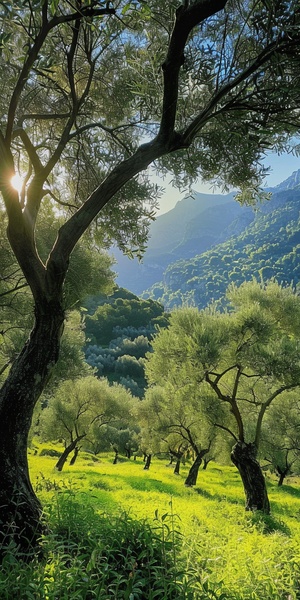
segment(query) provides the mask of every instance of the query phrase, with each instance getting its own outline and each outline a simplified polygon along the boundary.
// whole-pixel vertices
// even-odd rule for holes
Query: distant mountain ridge
[[[293,202],[299,218],[300,196],[300,170],[295,172],[286,180],[270,190],[272,194],[271,200],[254,210],[250,207],[240,206],[234,199],[234,193],[225,195],[203,194],[195,192],[179,201],[171,211],[162,215],[151,225],[149,244],[141,264],[136,260],[130,260],[119,252],[113,252],[117,260],[116,270],[119,274],[117,283],[136,294],[161,300],[168,306],[179,304],[183,301],[191,301],[199,306],[199,300],[191,282],[193,278],[201,278],[197,269],[203,270],[203,261],[207,253],[227,252],[226,247],[221,249],[220,245],[230,242],[231,252],[234,252],[234,240],[241,244],[248,231],[255,231],[262,226],[264,230],[269,228],[264,221],[263,226],[261,219],[272,220],[272,213],[278,211],[287,203]],[[180,272],[190,271],[194,274],[187,281],[181,281]],[[169,295],[174,296],[176,280],[176,299],[170,300]],[[280,230],[280,219],[277,214],[276,222]],[[208,285],[209,294],[214,293],[212,286]],[[297,215],[293,215],[292,219],[294,228]],[[285,192],[292,192],[293,201]],[[190,262],[198,264],[191,267]],[[283,240],[287,239],[285,233]],[[171,289],[167,291],[171,283]]]
[[[247,222],[253,218],[251,209],[240,206],[234,199],[234,193],[224,195],[202,194],[194,191],[192,195],[187,196],[178,202],[172,210],[160,216],[151,224],[148,246],[141,263],[137,259],[131,260],[115,249],[113,253],[117,263],[114,269],[118,272],[117,284],[128,289],[138,295],[147,289],[154,283],[160,281],[166,268],[177,260],[184,258],[188,259],[207,250],[215,244],[219,243],[228,237],[225,228],[230,226],[241,214],[249,214],[245,218]]]
[[[272,278],[283,284],[300,285],[300,188],[297,182],[300,178],[300,170],[273,190],[272,198],[256,210],[250,223],[237,235],[231,235],[221,244],[217,244],[207,251],[188,260],[181,260],[169,265],[161,282],[155,284],[142,296],[153,298],[163,303],[166,310],[186,303],[202,308],[213,300],[222,303],[226,289],[231,282],[238,284],[254,278],[265,281]]]

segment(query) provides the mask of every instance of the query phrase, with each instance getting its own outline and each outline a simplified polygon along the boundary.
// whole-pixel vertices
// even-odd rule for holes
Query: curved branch
[[[257,448],[259,447],[260,438],[261,434],[262,423],[264,415],[267,409],[275,398],[281,394],[283,392],[294,388],[299,387],[299,384],[292,384],[288,385],[284,385],[279,388],[272,394],[271,395],[266,402],[262,404],[258,417],[256,428],[255,440],[254,442]]]
[[[115,133],[116,130],[121,130],[121,125],[115,128],[111,128],[104,125],[100,122],[93,123],[89,123],[77,128],[74,132],[70,133],[68,141],[69,141],[80,135],[86,131],[95,128],[103,129],[102,130],[112,136],[113,139],[125,150],[128,155],[130,154],[130,148],[121,140],[119,138]]]
[[[236,435],[228,428],[227,427],[217,423],[214,423],[214,426],[219,428],[225,431],[231,435],[237,443],[239,441]]]
[[[37,153],[35,147],[31,141],[26,131],[22,127],[14,128],[13,134],[13,138],[20,136],[31,163],[36,173],[37,172],[42,170],[43,166]]]
[[[12,135],[13,127],[16,111],[20,97],[28,78],[31,70],[38,57],[42,47],[50,31],[60,24],[80,20],[86,17],[90,17],[115,14],[115,9],[108,6],[102,9],[96,9],[92,7],[84,7],[77,11],[66,15],[56,16],[49,21],[48,20],[47,13],[45,9],[46,3],[42,12],[42,22],[40,30],[32,45],[29,50],[27,58],[24,63],[23,67],[18,78],[15,88],[10,101],[5,138],[8,143],[10,143]]]

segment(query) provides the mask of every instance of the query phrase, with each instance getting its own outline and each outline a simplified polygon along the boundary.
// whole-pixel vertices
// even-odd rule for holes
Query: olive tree
[[[286,477],[300,474],[300,405],[297,390],[294,395],[290,393],[285,400],[285,406],[283,411],[282,406],[273,404],[268,412],[266,422],[262,432],[261,449],[260,453],[268,468],[278,476],[278,487],[283,484]]]
[[[92,376],[86,376],[74,381],[66,380],[59,385],[55,394],[51,399],[47,407],[42,411],[39,421],[39,433],[43,439],[55,441],[60,440],[64,442],[64,449],[56,465],[58,471],[62,470],[70,454],[75,451],[77,456],[80,446],[86,438],[101,437],[101,431],[106,425],[117,426],[129,414],[131,395],[123,387],[117,384],[110,386],[106,379],[98,379]]]
[[[157,194],[147,175],[148,166],[154,162],[160,173],[172,170],[176,181],[184,185],[200,175],[204,178],[244,188],[243,197],[251,202],[261,180],[260,156],[271,143],[280,151],[299,127],[299,23],[298,0],[276,3],[265,0],[172,0],[163,3],[157,0],[117,0],[113,2],[38,0],[30,4],[18,0],[0,5],[0,73],[2,83],[0,94],[0,190],[8,221],[7,233],[9,242],[32,296],[34,323],[29,337],[12,363],[0,395],[0,525],[2,541],[16,540],[21,551],[27,551],[39,537],[41,507],[30,482],[27,460],[27,438],[35,405],[47,382],[58,359],[65,314],[64,285],[74,249],[88,228],[98,247],[104,247],[114,239],[120,248],[133,252],[145,246],[147,228],[157,201]],[[46,255],[42,253],[38,244],[39,214],[48,199],[64,218]]]
[[[199,387],[198,394],[202,400],[202,406],[215,426],[234,439],[230,458],[238,469],[244,486],[247,510],[260,510],[269,514],[270,508],[264,476],[258,460],[258,452],[261,441],[263,424],[271,406],[275,405],[283,412],[291,410],[286,398],[289,391],[300,388],[299,334],[300,312],[300,299],[291,288],[281,288],[277,283],[261,284],[252,281],[239,287],[231,286],[227,293],[229,303],[227,312],[219,313],[213,308],[201,311],[194,309],[184,309],[174,312],[171,316],[169,329],[161,330],[153,342],[153,354],[149,356],[146,372],[150,383],[160,385],[168,381],[185,381]],[[189,415],[189,402],[182,400],[182,414]]]
[[[208,418],[207,404],[208,398],[205,403],[192,381],[186,380],[184,370],[176,369],[176,373],[172,377],[170,371],[164,384],[150,386],[146,392],[145,399],[140,406],[140,412],[144,417],[145,424],[151,429],[152,433],[160,442],[161,451],[169,452],[176,460],[174,472],[178,474],[181,460],[187,450],[191,451],[194,458],[188,474],[185,481],[185,485],[190,486],[196,485],[199,469],[203,459],[211,450],[217,436],[216,428],[212,422],[216,419]],[[155,383],[156,376],[152,377],[149,366],[149,383]]]

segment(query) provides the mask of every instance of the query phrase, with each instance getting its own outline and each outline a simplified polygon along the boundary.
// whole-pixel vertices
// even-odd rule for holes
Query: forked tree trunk
[[[68,458],[68,457],[73,450],[75,451],[75,457],[73,462],[70,462],[70,464],[74,464],[77,457],[78,451],[79,453],[79,448],[78,448],[76,453],[76,449],[78,442],[87,434],[84,434],[79,436],[69,444],[59,458],[55,466],[55,469],[60,472],[62,471],[65,464]]]
[[[184,452],[180,450],[176,451],[172,450],[170,452],[170,457],[171,455],[172,459],[176,459],[175,467],[173,473],[177,475],[179,475],[180,471],[180,467],[182,458],[184,454]]]
[[[277,474],[279,478],[278,481],[278,485],[279,487],[283,485],[284,480],[291,472],[291,466],[287,466],[286,468],[282,469],[281,468],[277,466],[276,469]]]
[[[212,457],[208,458],[204,457],[203,462],[203,470],[206,470],[209,463],[215,459]]]
[[[265,480],[261,467],[257,459],[257,448],[255,444],[238,441],[234,446],[231,453],[231,460],[237,468],[240,474],[243,483],[246,500],[245,507],[247,511],[254,511],[258,510],[268,514],[270,513],[270,507]]]
[[[4,553],[7,547],[12,544],[22,553],[29,555],[36,549],[42,531],[41,516],[41,505],[34,492],[29,477],[27,455],[27,443],[34,407],[49,377],[53,366],[57,362],[64,315],[61,305],[57,302],[45,303],[37,308],[35,312],[35,325],[27,342],[13,365],[0,393],[0,556]]]
[[[126,458],[130,459],[132,454],[132,451],[130,446],[126,447],[125,448],[125,454]]]
[[[180,472],[181,458],[177,458],[175,466],[173,473],[177,475],[179,475]]]

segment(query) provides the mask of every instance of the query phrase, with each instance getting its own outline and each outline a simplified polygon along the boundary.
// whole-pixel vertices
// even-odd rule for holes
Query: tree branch
[[[270,59],[275,53],[279,52],[284,53],[285,49],[294,47],[299,47],[300,41],[300,35],[296,40],[292,40],[287,36],[283,36],[280,41],[274,41],[261,51],[261,52],[252,63],[232,80],[219,89],[213,96],[206,107],[191,123],[181,134],[182,144],[183,146],[189,146],[195,138],[198,133],[211,116],[222,99],[242,83],[261,69]],[[227,109],[227,103],[219,110],[224,111]]]
[[[239,441],[236,435],[228,428],[227,427],[217,423],[214,423],[214,426],[219,428],[229,433],[234,439],[237,443]]]
[[[105,15],[115,15],[115,9],[108,6],[102,9],[95,8],[86,6],[77,11],[66,15],[56,16],[49,21],[45,7],[48,4],[44,3],[42,14],[42,24],[39,32],[35,39],[33,44],[29,50],[27,58],[24,63],[23,67],[19,76],[13,93],[11,99],[8,111],[8,117],[5,138],[8,143],[10,143],[12,135],[13,127],[16,111],[20,97],[29,76],[31,70],[50,31],[60,24],[74,21],[87,17],[91,17]]]
[[[197,0],[193,2],[186,1],[177,9],[175,22],[170,41],[166,58],[162,66],[164,83],[164,91],[161,124],[160,122],[159,137],[166,143],[170,143],[173,136],[177,109],[179,81],[179,75],[180,69],[184,62],[184,49],[191,31],[208,17],[212,16],[224,8],[228,0],[201,0]]]
[[[257,448],[259,447],[260,438],[261,434],[262,423],[264,415],[267,409],[275,398],[285,391],[288,390],[298,387],[299,387],[299,384],[291,384],[289,385],[284,385],[277,389],[268,399],[264,404],[262,404],[258,417],[256,428],[255,440],[254,442]]]

